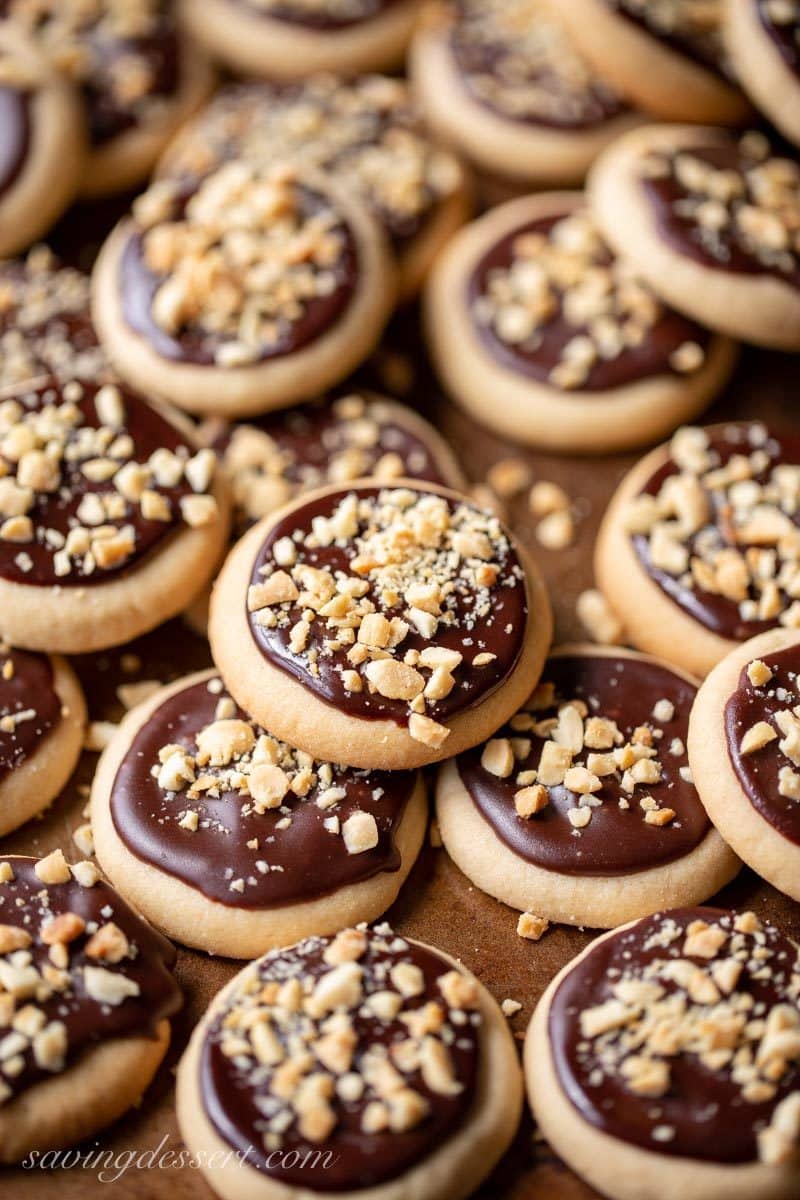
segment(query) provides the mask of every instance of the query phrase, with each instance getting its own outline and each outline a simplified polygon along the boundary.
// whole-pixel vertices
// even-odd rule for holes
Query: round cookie
[[[777,4],[768,0],[731,0],[727,5],[724,31],[727,48],[738,78],[756,105],[784,135],[796,144],[800,144],[800,6],[796,0],[781,0]]]
[[[382,231],[361,201],[329,177],[296,173],[293,167],[232,160],[193,184],[162,179],[136,200],[132,217],[121,221],[103,246],[93,274],[93,317],[102,342],[121,375],[131,383],[194,413],[243,417],[291,405],[336,385],[371,352],[389,316],[394,302],[394,271]]]
[[[0,400],[0,606],[3,634],[12,644],[28,649],[77,654],[127,642],[180,612],[206,584],[228,538],[229,498],[212,450],[195,448],[191,432],[167,411],[114,384],[38,380]]]
[[[207,1173],[222,1200],[290,1200],[334,1192],[350,1200],[461,1200],[473,1192],[508,1148],[519,1122],[522,1088],[516,1051],[504,1017],[488,991],[453,959],[428,945],[398,936],[385,923],[373,929],[349,928],[333,939],[313,937],[247,966],[216,998],[194,1033],[177,1072],[177,1112],[182,1138],[202,1163],[213,1156],[224,1165]]]
[[[403,479],[388,487],[364,479],[347,487],[325,487],[263,519],[238,542],[224,564],[212,594],[209,634],[214,659],[235,700],[276,736],[321,759],[363,768],[402,769],[432,763],[477,743],[513,714],[537,680],[550,639],[551,617],[546,592],[534,565],[496,517],[454,491]]]
[[[752,110],[738,88],[723,43],[724,0],[658,0],[570,0],[567,4],[546,0],[600,76],[632,102],[662,119],[728,125],[743,122]]]
[[[359,193],[385,229],[397,260],[400,298],[409,300],[418,290],[438,251],[471,213],[471,188],[464,168],[453,154],[434,143],[426,132],[403,80],[379,75],[361,76],[349,81],[333,74],[318,75],[289,87],[249,82],[224,87],[202,113],[183,129],[163,157],[158,169],[160,177],[196,178],[235,156],[264,165],[289,160],[304,168],[334,173],[343,184]]]
[[[214,670],[181,679],[130,711],[101,758],[92,788],[92,826],[98,859],[115,886],[162,932],[189,945],[226,957],[251,958],[309,935],[334,933],[350,924],[377,918],[393,903],[420,850],[427,822],[427,801],[421,775],[412,771],[360,772],[316,761],[271,737],[233,703]]]
[[[4,1051],[0,1082],[0,1163],[18,1162],[34,1151],[52,1151],[74,1144],[105,1127],[139,1102],[164,1057],[170,1041],[170,1018],[181,1006],[181,994],[171,972],[176,957],[172,946],[151,928],[105,883],[91,861],[69,867],[59,849],[41,860],[14,856],[0,861],[0,974],[4,987],[0,1000],[0,1031]]]
[[[3,132],[0,160],[0,258],[16,254],[46,233],[75,197],[81,183],[86,156],[86,137],[79,98],[24,33],[6,21],[0,25],[0,116]]]
[[[602,935],[557,975],[539,1002],[525,1039],[524,1066],[528,1095],[539,1129],[558,1155],[591,1186],[614,1200],[711,1200],[793,1200],[800,1187],[800,1035],[798,946],[751,912],[738,914],[707,907],[665,911]]]
[[[677,431],[670,443],[647,454],[623,479],[607,509],[595,547],[595,572],[598,585],[623,623],[627,640],[637,648],[664,658],[700,678],[739,643],[775,626],[800,626],[795,548],[800,536],[800,441],[795,434],[772,432],[759,422],[732,423]]]
[[[17,650],[0,643],[0,836],[5,835],[45,809],[58,795],[72,774],[81,752],[86,721],[86,705],[80,685],[72,669],[64,659]]]
[[[662,436],[701,411],[726,382],[735,362],[735,347],[728,339],[713,335],[660,302],[648,286],[635,277],[626,261],[615,257],[601,237],[579,193],[550,193],[517,199],[490,211],[455,236],[435,264],[425,295],[425,326],[435,367],[454,400],[479,421],[513,441],[565,452],[600,453],[637,446]]]
[[[800,722],[795,711],[800,701],[797,676],[800,669],[800,633],[795,630],[770,630],[736,648],[714,668],[700,689],[692,715],[688,744],[692,773],[706,809],[724,838],[747,864],[770,883],[800,901],[800,773]]]
[[[800,350],[800,247],[797,242],[797,227],[800,220],[800,161],[772,151],[763,134],[751,132],[738,139],[726,131],[688,126],[654,126],[629,133],[606,151],[596,163],[589,180],[589,202],[600,229],[616,252],[627,257],[635,270],[669,304],[711,328],[745,341],[783,350]]]
[[[594,76],[555,20],[543,8],[540,0],[461,0],[450,6],[434,6],[425,16],[411,45],[410,66],[413,90],[432,129],[487,176],[524,189],[580,184],[597,154],[617,136],[642,121],[642,117],[630,111],[607,85]]]
[[[582,926],[608,928],[667,906],[701,902],[734,877],[741,865],[712,826],[691,781],[686,754],[689,713],[696,693],[693,683],[664,664],[623,649],[579,645],[554,651],[530,700],[489,741],[444,764],[437,780],[437,818],[444,846],[456,863],[478,887],[520,911],[532,911],[546,919]]]
[[[81,160],[81,183],[84,194],[94,197],[127,190],[144,181],[160,153],[181,124],[199,107],[212,91],[214,76],[203,55],[179,33],[171,0],[147,0],[132,4],[127,0],[101,0],[87,5],[83,0],[39,0],[33,5],[26,0],[0,0],[0,15],[32,35],[46,55],[82,94],[90,143],[88,161]],[[59,165],[59,177],[70,157],[67,147],[55,141],[51,160]]]
[[[235,73],[288,82],[325,70],[351,75],[372,71],[393,70],[401,64],[419,12],[419,0],[204,0],[201,5],[192,0],[179,0],[184,24],[200,45]]]

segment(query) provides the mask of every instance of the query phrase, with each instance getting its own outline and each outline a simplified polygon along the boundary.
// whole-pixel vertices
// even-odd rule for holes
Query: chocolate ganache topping
[[[607,4],[620,14],[674,50],[718,74],[732,78],[732,70],[725,51],[722,36],[724,0],[606,0]]]
[[[303,684],[319,698],[358,717],[392,720],[407,727],[411,736],[438,748],[450,731],[441,723],[485,699],[509,676],[521,652],[528,613],[524,573],[510,539],[496,517],[457,497],[442,496],[409,486],[389,489],[367,486],[333,492],[296,507],[271,529],[254,562],[246,606],[253,640],[267,661]]]
[[[36,382],[0,403],[0,577],[19,584],[73,586],[103,583],[142,561],[179,528],[200,527],[218,519],[217,503],[210,491],[217,459],[209,448],[193,453],[177,429],[158,411],[135,394],[113,384],[93,385],[72,381],[62,386],[54,381]]]
[[[800,439],[793,435],[771,433],[759,422],[679,429],[670,443],[668,460],[651,476],[640,493],[627,506],[623,516],[637,556],[648,574],[677,605],[704,627],[730,640],[744,640],[775,626],[800,627],[800,603],[796,598],[800,584]]]
[[[691,374],[704,364],[709,335],[695,323],[663,305],[627,264],[613,256],[584,209],[539,218],[511,231],[494,244],[476,266],[468,283],[468,302],[482,341],[498,362],[509,369],[564,390],[604,391],[659,375]]]
[[[562,873],[607,876],[650,869],[688,854],[708,832],[710,824],[693,786],[687,764],[686,737],[695,688],[660,664],[635,657],[573,654],[550,658],[529,704],[489,741],[458,757],[458,772],[475,807],[501,840],[526,862]]]
[[[539,0],[458,0],[449,34],[451,51],[466,88],[477,101],[506,119],[568,131],[591,129],[619,115],[625,107],[619,97],[593,73],[556,22],[548,17]]]
[[[334,31],[376,18],[388,9],[398,4],[410,2],[407,0],[235,0],[240,4],[263,17],[322,31]]]
[[[467,1120],[480,1065],[481,1012],[478,986],[431,949],[396,936],[386,924],[372,929],[347,929],[333,939],[309,938],[285,950],[272,952],[245,970],[205,1036],[199,1070],[202,1101],[207,1115],[223,1140],[241,1152],[250,1147],[249,1163],[282,1183],[328,1193],[370,1187],[395,1178],[436,1151]]]
[[[311,900],[384,871],[397,871],[401,863],[394,836],[416,782],[416,772],[358,771],[316,761],[264,732],[225,694],[221,680],[215,677],[189,684],[164,701],[138,731],[118,769],[109,803],[116,833],[136,856],[193,887],[210,899],[230,906],[257,909]]]
[[[549,1016],[549,1032],[555,1070],[562,1088],[583,1119],[610,1136],[655,1153],[724,1164],[777,1163],[792,1161],[800,1140],[800,967],[796,945],[752,913],[736,914],[713,908],[692,908],[659,913],[598,941],[569,971],[555,992]]]
[[[0,643],[0,781],[33,756],[40,745],[61,720],[62,701],[55,690],[51,663],[48,656],[12,649]]]
[[[181,1008],[181,995],[171,972],[176,955],[170,943],[153,930],[104,882],[91,861],[69,867],[59,849],[43,860],[16,856],[0,862],[0,1039],[3,1049],[0,1077],[0,1108],[32,1086],[69,1068],[82,1053],[116,1038],[154,1036],[159,1023]]]
[[[786,66],[796,74],[800,74],[800,2],[796,0],[781,0],[776,5],[775,0],[756,0],[756,9],[761,23],[777,47]]]
[[[293,353],[328,332],[349,305],[358,281],[358,255],[353,233],[331,199],[297,180],[292,166],[264,166],[240,160],[226,163],[197,183],[159,180],[134,203],[134,221],[126,226],[126,239],[119,266],[119,285],[125,322],[165,358],[194,364],[235,368]]]
[[[764,660],[754,658],[741,672],[736,690],[729,698],[725,707],[725,728],[729,757],[740,784],[756,811],[785,838],[796,845],[800,845],[800,669],[800,643],[768,655]]]

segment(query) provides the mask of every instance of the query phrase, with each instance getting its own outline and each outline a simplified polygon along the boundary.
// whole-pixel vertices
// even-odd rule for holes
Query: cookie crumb
[[[529,912],[525,912],[520,915],[517,925],[517,934],[521,937],[528,940],[537,941],[545,934],[549,927],[550,923],[548,919]]]

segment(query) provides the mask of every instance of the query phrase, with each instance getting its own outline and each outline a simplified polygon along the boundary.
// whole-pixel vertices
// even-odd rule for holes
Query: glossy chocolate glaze
[[[270,5],[255,3],[251,0],[233,0],[238,4],[245,6],[251,13],[266,18],[301,26],[310,30],[329,31],[348,28],[379,16],[386,10],[410,0],[353,0],[350,5],[338,4],[339,12],[334,11],[337,6],[329,4],[326,9],[322,4],[316,12],[308,4],[298,3],[293,0],[276,0]]]
[[[726,737],[729,759],[742,788],[756,812],[784,837],[795,845],[800,846],[800,802],[781,795],[778,788],[780,768],[785,766],[794,769],[794,764],[779,748],[778,739],[754,753],[742,755],[739,748],[744,733],[758,721],[770,720],[779,711],[795,708],[800,701],[798,678],[800,671],[800,643],[767,656],[763,660],[773,672],[773,677],[765,686],[757,687],[750,682],[746,665],[741,671],[736,691],[728,699],[724,711]]]
[[[115,491],[113,481],[94,483],[84,475],[80,461],[62,464],[62,486],[56,494],[37,493],[30,515],[36,529],[35,540],[24,544],[0,540],[0,577],[11,582],[39,586],[80,587],[100,585],[136,567],[147,555],[158,550],[181,523],[179,499],[192,493],[190,486],[183,480],[175,487],[159,489],[170,501],[173,517],[168,521],[145,520],[138,505],[126,504],[126,514],[119,526],[133,526],[136,536],[135,549],[120,566],[83,573],[74,559],[70,574],[56,575],[52,550],[45,542],[44,530],[53,529],[64,535],[80,521],[76,515],[82,498],[89,493],[110,493]],[[135,393],[121,388],[126,412],[125,430],[132,438],[135,449],[132,461],[145,463],[153,452],[162,447],[174,452],[187,445],[176,428]],[[47,381],[15,395],[27,408],[43,408],[45,399],[61,391],[55,381]],[[97,417],[94,400],[99,387],[87,382],[78,406],[84,417],[84,425],[98,427],[101,423]],[[31,565],[27,571],[20,563],[21,553]]]
[[[619,16],[623,17],[674,51],[686,57],[709,70],[730,80],[732,73],[730,67],[725,58],[720,31],[715,29],[704,30],[698,32],[673,30],[671,33],[660,29],[654,20],[648,18],[648,14],[636,11],[627,0],[605,0]]]
[[[488,618],[479,618],[475,629],[468,631],[457,624],[449,628],[440,624],[435,644],[462,652],[466,649],[472,654],[491,651],[497,658],[487,666],[473,669],[465,660],[458,669],[458,682],[449,695],[427,707],[426,714],[441,723],[484,701],[510,675],[522,650],[528,613],[526,587],[517,575],[515,587],[498,584],[492,592],[493,604]],[[345,649],[319,656],[317,676],[310,675],[305,657],[298,657],[289,650],[290,626],[301,618],[302,608],[292,605],[289,624],[284,628],[269,629],[255,621],[253,613],[246,614],[254,643],[267,662],[302,684],[318,699],[359,718],[391,720],[402,726],[407,725],[409,710],[407,701],[387,699],[376,692],[346,692],[340,672],[350,668]],[[259,568],[271,558],[275,542],[299,529],[309,531],[314,516],[330,516],[345,495],[376,496],[382,489],[364,485],[318,498],[296,509],[272,528],[253,562],[251,583],[263,581]],[[352,574],[348,566],[357,553],[352,540],[345,549],[337,545],[302,550],[302,561],[315,567]],[[403,652],[413,648],[421,651],[431,643],[412,627],[403,642]],[[516,553],[510,546],[501,578],[509,578],[521,569]],[[319,620],[312,624],[308,647],[323,645]],[[463,597],[455,596],[454,605],[459,620],[469,617],[469,609]],[[381,610],[377,595],[372,587],[367,594]],[[448,500],[451,513],[458,506]]]
[[[631,658],[582,655],[550,658],[541,679],[555,684],[557,702],[581,699],[589,706],[590,715],[614,720],[627,741],[637,727],[648,723],[653,730],[663,730],[663,738],[657,741],[663,781],[631,794],[624,792],[615,777],[604,777],[600,806],[592,809],[590,825],[575,831],[565,813],[576,805],[577,796],[562,785],[549,788],[549,804],[529,819],[518,816],[514,808],[515,778],[519,772],[538,768],[545,739],[503,728],[496,737],[533,736],[531,754],[516,764],[513,775],[503,780],[481,767],[481,745],[458,757],[458,773],[476,809],[503,843],[528,863],[563,874],[613,876],[648,870],[676,860],[695,849],[711,826],[693,785],[682,780],[679,769],[686,766],[686,752],[676,757],[669,752],[670,742],[677,737],[686,747],[689,713],[697,689],[661,665]],[[646,823],[638,799],[646,791],[663,807],[673,808],[678,816],[668,825],[660,827]],[[675,705],[674,718],[664,723],[652,720],[653,707],[664,697]],[[551,709],[536,714],[538,720],[557,714],[557,703]],[[631,807],[620,809],[620,798],[628,801]]]
[[[200,825],[194,833],[180,827],[179,820],[187,805],[185,792],[165,794],[150,771],[162,746],[179,743],[195,751],[197,733],[214,720],[219,694],[210,693],[207,682],[197,682],[166,700],[137,732],[116,774],[109,805],[117,834],[136,857],[198,890],[208,899],[236,908],[263,909],[316,899],[385,871],[396,872],[401,864],[394,837],[416,782],[416,772],[369,772],[335,767],[331,787],[346,787],[348,796],[331,808],[322,809],[314,802],[323,789],[318,783],[302,799],[288,794],[282,807],[259,814],[238,792],[224,791],[217,797],[208,794],[188,805],[200,814]],[[359,854],[348,854],[342,837],[325,829],[324,821],[335,814],[342,823],[357,809],[374,815],[380,836],[376,847]],[[233,878],[245,880],[244,892],[230,890]],[[281,830],[275,825],[290,814],[291,826]],[[236,718],[247,721],[247,715],[237,708]],[[251,839],[257,839],[257,849],[246,846]],[[267,863],[266,872],[256,865]]]
[[[790,70],[796,74],[800,74],[800,17],[791,22],[779,23],[771,19],[769,12],[769,0],[756,0],[755,7],[761,24],[775,45],[783,61]]]
[[[791,1065],[778,1085],[777,1096],[771,1101],[755,1103],[743,1099],[740,1084],[733,1083],[726,1071],[715,1071],[703,1065],[697,1057],[684,1054],[669,1059],[672,1083],[668,1094],[653,1100],[632,1094],[618,1077],[603,1075],[599,1084],[591,1074],[600,1064],[590,1045],[582,1039],[579,1018],[582,1009],[600,1004],[611,996],[607,971],[626,972],[660,958],[681,957],[682,937],[666,949],[658,944],[645,949],[646,938],[660,927],[662,915],[656,914],[598,944],[561,982],[553,998],[548,1025],[556,1075],[569,1100],[584,1120],[612,1137],[654,1153],[712,1163],[743,1164],[757,1161],[756,1134],[769,1120],[779,1100],[800,1087],[800,1064]],[[751,980],[743,971],[737,990],[747,989],[758,1003],[792,1002],[773,979]],[[671,910],[666,915],[684,929],[696,919],[711,921],[729,920],[733,915],[715,907]],[[769,946],[780,953],[780,972],[788,972],[798,955],[795,946],[769,925],[765,929]],[[651,1132],[659,1124],[676,1130],[671,1140],[655,1141]],[[707,968],[708,959],[689,960]],[[663,984],[671,992],[675,985]]]
[[[48,1021],[60,1021],[66,1025],[68,1042],[66,1069],[84,1052],[113,1039],[134,1036],[154,1037],[158,1024],[178,1011],[183,999],[172,973],[176,955],[172,945],[142,920],[109,885],[101,881],[88,889],[72,879],[66,884],[44,885],[34,872],[35,858],[13,857],[6,860],[13,866],[14,881],[0,884],[0,923],[25,929],[34,939],[28,950],[36,967],[40,969],[49,963],[49,946],[40,941],[39,927],[46,918],[71,911],[96,927],[111,921],[119,927],[138,952],[118,964],[102,963],[85,955],[84,948],[90,935],[88,930],[70,943],[69,968],[73,980],[71,988],[39,1004]],[[100,1004],[84,988],[82,966],[100,966],[136,982],[141,992],[117,1005]],[[24,1052],[25,1067],[17,1076],[2,1076],[16,1097],[35,1084],[52,1077],[53,1073],[38,1066],[30,1049]],[[11,1030],[0,1027],[0,1038]]]
[[[208,1118],[224,1141],[239,1151],[253,1148],[247,1162],[285,1185],[332,1193],[374,1186],[396,1178],[426,1158],[456,1133],[469,1114],[479,1068],[480,1050],[476,1028],[468,1022],[453,1028],[457,1036],[449,1049],[462,1091],[448,1096],[430,1091],[417,1070],[404,1076],[405,1082],[430,1103],[430,1114],[411,1131],[366,1133],[360,1127],[365,1103],[334,1101],[339,1124],[323,1143],[312,1144],[302,1138],[293,1124],[282,1138],[282,1152],[299,1151],[301,1160],[307,1151],[330,1151],[332,1160],[327,1167],[321,1162],[281,1167],[278,1154],[272,1160],[262,1141],[266,1121],[257,1101],[268,1094],[267,1088],[248,1085],[245,1075],[220,1051],[221,1016],[216,1017],[202,1045],[199,1073],[202,1102]],[[387,953],[373,932],[359,964],[366,968],[365,991],[379,991],[387,968],[401,961],[415,964],[423,972],[425,988],[421,994],[405,1001],[406,1012],[442,998],[436,980],[453,968],[430,949],[407,943],[401,953]],[[293,947],[267,955],[256,967],[260,981],[282,981],[295,976],[315,978],[329,970],[321,958],[330,939],[310,938]],[[380,1021],[362,1007],[352,1017],[359,1041],[353,1069],[358,1070],[362,1052],[371,1045],[391,1046],[408,1038],[408,1027],[398,1020]]]
[[[2,133],[0,140],[0,197],[9,190],[19,176],[29,151],[31,136],[31,127],[30,98],[26,91],[8,85],[0,86],[0,129]]]
[[[632,536],[632,544],[643,567],[651,577],[676,604],[707,629],[730,640],[743,641],[779,624],[779,620],[744,620],[740,615],[738,603],[721,595],[707,592],[696,586],[686,587],[680,579],[654,566],[650,560],[647,538],[637,534]],[[763,448],[770,454],[770,468],[756,477],[760,483],[766,479],[771,468],[781,463],[800,464],[800,437],[787,433],[771,433]],[[718,454],[721,466],[726,464],[733,454],[748,453],[753,447],[746,442],[746,424],[725,426],[712,437],[711,449]],[[712,491],[711,496],[715,516],[714,525],[722,545],[734,545],[732,531],[727,518],[727,508],[719,504],[722,493]],[[648,481],[641,490],[644,494],[657,495],[665,480],[680,470],[670,458]],[[689,541],[690,552],[703,530],[699,530]],[[791,516],[794,523],[800,525],[800,512]],[[740,550],[745,548],[736,543]]]
[[[639,346],[627,348],[614,358],[596,357],[580,390],[601,392],[662,375],[679,375],[670,364],[670,356],[686,341],[708,346],[709,333],[691,320],[662,305],[661,314],[645,339]],[[502,365],[537,381],[547,383],[552,370],[560,362],[565,346],[575,337],[587,333],[587,325],[578,327],[567,322],[560,302],[557,310],[542,328],[535,348],[527,349],[523,343],[513,345],[502,340],[488,324],[477,321],[473,322],[483,344]],[[570,215],[569,209],[561,213],[537,219],[512,230],[492,246],[475,267],[468,284],[468,302],[471,309],[485,292],[488,278],[492,271],[508,269],[514,260],[513,245],[518,236],[528,233],[547,233],[561,220]],[[613,261],[609,252],[607,263]]]
[[[34,755],[40,745],[60,722],[62,702],[55,690],[52,666],[48,656],[13,649],[7,652],[0,650],[0,718],[31,710],[35,713],[34,717],[20,721],[12,731],[5,731],[0,720],[0,782]],[[10,678],[6,678],[7,663],[12,665],[14,671]]]

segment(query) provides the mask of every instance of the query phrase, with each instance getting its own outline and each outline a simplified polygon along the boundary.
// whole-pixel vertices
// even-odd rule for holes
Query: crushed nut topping
[[[725,50],[721,31],[723,19],[724,0],[612,0],[613,4],[624,13],[641,23],[655,36],[664,38],[677,45],[683,45],[691,55],[726,75],[732,74]]]

